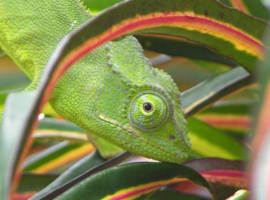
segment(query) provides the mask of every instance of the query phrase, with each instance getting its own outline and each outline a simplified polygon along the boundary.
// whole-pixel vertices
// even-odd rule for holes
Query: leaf
[[[78,176],[70,181],[65,180],[69,178],[69,172],[68,170],[66,176],[63,177],[65,183],[62,186],[61,176],[60,178],[60,186],[52,190],[51,190],[47,193],[43,194],[41,198],[39,197],[38,200],[40,200],[53,199],[72,187],[80,182],[96,173],[113,166],[117,165],[122,162],[131,155],[127,152],[125,152],[95,167],[89,169],[85,171],[81,175],[81,170],[85,170],[85,163],[83,162],[71,168],[73,171],[74,167],[76,170],[75,175],[79,175]],[[58,182],[54,184],[59,185]]]
[[[18,184],[19,175],[17,173],[15,176],[14,172],[17,166],[21,164],[22,161],[26,154],[22,154],[22,149],[29,148],[30,144],[31,138],[26,137],[22,134],[17,134],[24,131],[25,123],[25,119],[27,119],[31,116],[26,116],[31,108],[33,100],[36,94],[35,92],[25,92],[20,94],[13,94],[8,97],[6,104],[5,111],[3,115],[3,120],[1,128],[0,141],[0,155],[1,159],[0,166],[1,169],[0,174],[0,183],[1,181],[0,190],[0,199],[7,199],[8,194],[10,189],[11,180],[14,180],[13,184],[15,185]],[[31,129],[31,126],[27,128]],[[19,110],[21,112],[16,112]]]
[[[70,143],[66,141],[55,145],[45,150],[33,155],[26,160],[24,164],[24,171],[26,172],[30,172],[40,174],[42,174],[50,172],[64,166],[69,163],[71,163],[91,153],[94,149],[93,145],[89,143],[83,144],[70,144]]]
[[[212,189],[214,196],[216,200],[223,200],[234,194],[238,189],[247,188],[248,182],[246,175],[244,171],[245,167],[245,163],[240,161],[234,161],[217,158],[205,158],[199,159],[189,161],[182,164],[199,172],[208,182]]]
[[[185,91],[206,80],[213,76],[213,72],[208,70],[202,69],[201,66],[193,62],[194,61],[189,59],[183,58],[175,57],[163,63],[159,63],[159,64],[154,66],[157,68],[163,70],[171,76],[176,84],[177,84],[179,91]],[[168,56],[162,55],[152,59],[152,63],[160,62],[159,61],[159,59],[163,57],[165,58]]]
[[[179,200],[183,199],[184,200],[211,200],[206,198],[205,198],[189,194],[185,194],[177,192],[173,190],[161,190],[156,192],[146,199],[149,200]]]
[[[246,105],[220,105],[208,109],[196,115],[197,118],[206,123],[210,125],[223,131],[225,131],[237,136],[244,136],[250,133],[252,121],[251,117],[249,113],[250,111],[250,107]]]
[[[206,181],[197,173],[193,170],[181,165],[176,165],[164,163],[134,163],[132,164],[127,164],[111,168],[84,180],[84,181],[68,190],[60,196],[54,199],[59,200],[67,200],[76,198],[76,200],[85,199],[98,200],[103,199],[107,199],[107,200],[128,198],[133,199],[140,199],[144,196],[157,189],[166,185],[179,182],[186,178],[198,184],[210,189]]]
[[[67,121],[53,119],[51,118],[45,118],[39,122],[38,128],[35,132],[33,136],[36,142],[60,141],[67,140],[73,143],[83,143],[88,142],[87,136],[86,135],[83,129],[72,123]]]
[[[178,39],[180,38],[166,36],[149,34],[143,34],[141,35],[137,35],[136,37],[143,47],[144,49],[149,50],[156,52],[173,56],[187,57],[188,58],[205,60],[224,64],[232,66],[235,66],[236,64],[229,60],[218,55],[209,49],[205,47],[195,44],[183,39]]]
[[[197,112],[206,106],[210,104],[232,92],[247,85],[251,84],[252,80],[251,76],[241,67],[236,68],[231,70],[223,73],[207,80],[185,92],[182,95],[182,104],[186,116],[189,116]]]
[[[268,21],[269,19],[269,14],[268,10],[264,7],[260,0],[255,1],[253,0],[219,0],[223,3],[227,5],[232,6],[246,13],[263,19]]]
[[[21,193],[37,192],[42,189],[49,184],[55,180],[58,176],[59,175],[53,174],[47,174],[39,175],[41,174],[24,173],[22,176],[18,189],[16,192],[16,193],[23,194]]]
[[[207,157],[216,157],[228,159],[241,159],[245,158],[245,149],[243,145],[238,142],[232,137],[223,132],[220,131],[194,118],[188,118],[188,124],[190,140],[192,145],[192,152],[196,155]]]
[[[250,17],[236,10],[229,9],[214,1],[205,1],[199,0],[191,1],[183,0],[179,1],[175,0],[169,2],[164,0],[158,0],[151,2],[144,0],[130,1],[121,3],[106,11],[90,20],[81,27],[65,38],[56,52],[58,58],[50,62],[50,66],[58,67],[65,70],[72,64],[87,53],[104,43],[110,40],[127,34],[142,33],[168,34],[184,38],[199,43],[208,47],[220,54],[231,59],[251,71],[257,58],[263,59],[264,46],[261,41],[262,36],[267,25],[266,22]],[[249,20],[249,24],[243,23]],[[201,5],[197,9],[196,5]]]
[[[249,195],[248,191],[244,190],[240,190],[238,191],[234,194],[234,195],[227,199],[225,200],[247,200],[248,198],[248,193]]]
[[[82,174],[88,170],[105,162],[105,159],[101,157],[99,153],[97,152],[93,152],[93,153],[87,156],[79,161],[71,167],[58,177],[55,181],[50,184],[45,185],[47,186],[46,188],[44,187],[39,190],[42,190],[32,197],[32,200],[36,199],[40,199],[41,197],[46,195],[57,188],[58,188],[61,186],[62,186],[73,179]]]
[[[202,159],[197,159],[185,162],[182,164],[193,169],[200,172],[218,170],[228,170],[243,171],[245,168],[245,163],[242,161],[230,160],[218,158],[200,158]]]
[[[82,1],[87,8],[88,6],[88,8],[91,12],[91,14],[96,14],[103,10],[112,6],[117,3],[124,1],[122,0],[109,0],[111,1],[105,0],[82,0]]]

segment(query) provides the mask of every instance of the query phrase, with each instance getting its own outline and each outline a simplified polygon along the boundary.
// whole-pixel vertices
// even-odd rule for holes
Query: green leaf
[[[169,184],[179,182],[186,178],[198,184],[210,189],[206,181],[195,171],[191,169],[181,165],[176,165],[164,163],[136,163],[132,164],[128,164],[115,167],[111,168],[86,179],[80,183],[68,190],[60,196],[54,199],[59,200],[65,200],[74,199],[79,200],[84,199],[99,200],[104,198],[110,196],[110,199],[124,197],[122,196],[128,197],[134,199],[141,199],[142,197],[159,188]]]
[[[188,58],[205,60],[224,64],[231,66],[236,66],[236,64],[229,60],[218,55],[209,49],[205,47],[195,44],[185,40],[183,40],[173,37],[153,35],[137,35],[136,37],[139,41],[143,47],[144,49],[149,50],[156,52],[173,56],[187,57]]]
[[[109,0],[111,1],[105,0],[82,0],[82,1],[86,7],[87,6],[90,10],[92,15],[93,14],[96,14],[103,10],[112,6],[117,3],[124,1],[122,0]]]
[[[44,143],[45,142],[60,141],[67,140],[73,143],[84,143],[88,142],[87,137],[84,130],[76,125],[70,122],[66,121],[49,118],[43,118],[39,123],[38,128],[35,132],[34,136],[35,142],[40,142]]]
[[[246,154],[244,146],[238,142],[232,137],[227,134],[216,129],[202,122],[195,118],[189,118],[188,121],[189,135],[191,139],[192,148],[192,152],[196,155],[207,157],[216,157],[228,159],[244,159]]]
[[[20,94],[13,94],[8,97],[6,104],[5,111],[3,115],[3,120],[1,128],[0,141],[0,155],[1,159],[0,166],[1,169],[0,174],[0,199],[8,199],[7,195],[8,195],[11,185],[11,181],[14,180],[13,184],[17,184],[18,180],[18,176],[17,172],[18,168],[22,161],[25,156],[22,149],[29,148],[29,142],[30,138],[20,133],[27,132],[25,129],[27,124],[25,122],[32,116],[29,116],[29,111],[32,107],[34,98],[36,94],[35,92],[25,92]]]
[[[199,159],[189,161],[182,164],[193,169],[199,172],[208,182],[211,187],[213,192],[213,196],[214,196],[216,200],[223,200],[234,194],[238,190],[243,188],[247,188],[248,182],[246,177],[246,173],[244,172],[245,168],[245,163],[240,161],[236,161],[228,160],[217,158],[205,158]]]
[[[240,190],[238,191],[234,194],[234,195],[227,199],[228,200],[247,200],[248,198],[249,192],[246,190]]]
[[[255,62],[258,58],[262,59],[264,46],[261,41],[262,36],[267,26],[266,22],[251,17],[241,12],[223,6],[217,2],[210,0],[194,0],[196,1],[178,0],[169,1],[161,0],[152,1],[142,0],[136,1],[129,1],[121,3],[114,7],[103,12],[66,37],[55,52],[56,56],[51,60],[49,65],[53,68],[58,66],[59,68],[68,69],[74,62],[82,57],[92,50],[104,43],[114,38],[129,34],[140,33],[146,33],[167,34],[187,39],[206,46],[212,49],[223,56],[227,57],[251,71],[254,67]],[[249,23],[244,23],[249,20]]]
[[[82,158],[90,153],[94,150],[94,146],[89,143],[85,144],[70,144],[69,142],[65,141],[48,148],[45,150],[35,154],[30,157],[25,161],[24,166],[24,171],[26,172],[30,172],[37,173],[41,174],[50,172]]]
[[[241,171],[243,172],[245,168],[245,163],[242,161],[230,160],[218,158],[199,158],[201,159],[196,159],[189,161],[184,162],[183,165],[184,165],[195,170],[199,172],[204,172],[208,171],[221,170],[227,171],[232,170],[237,171]]]
[[[22,176],[18,189],[16,192],[19,193],[37,192],[39,191],[55,180],[58,176],[59,175],[53,174],[47,174],[39,175],[41,174],[24,173]]]
[[[261,1],[262,0],[255,0],[257,1],[251,0],[218,0],[221,2],[229,6],[235,7],[236,8],[246,13],[263,19],[268,21],[269,19],[269,11],[263,5]]]
[[[50,184],[51,185],[48,184],[43,187],[43,188],[39,189],[42,190],[31,198],[32,200],[36,199],[40,199],[41,197],[46,195],[52,191],[56,188],[58,188],[63,185],[90,169],[105,162],[106,160],[100,156],[101,155],[97,152],[95,152],[91,154],[82,159],[75,164],[58,177],[55,181]],[[48,187],[44,188],[46,186]]]
[[[152,59],[152,63],[156,63],[163,58],[168,58],[167,62],[161,63],[157,64],[159,65],[153,65],[157,68],[163,70],[171,76],[176,84],[177,84],[179,91],[186,91],[186,90],[191,88],[208,79],[214,75],[214,73],[213,72],[206,69],[202,69],[201,66],[198,65],[191,60],[184,58],[174,57],[169,60],[169,57],[162,54],[156,58]],[[227,69],[229,68],[228,66]]]
[[[241,67],[236,68],[231,70],[227,72],[225,72],[207,80],[185,92],[182,95],[182,105],[184,109],[186,116],[189,116],[197,112],[206,106],[227,95],[232,92],[237,90],[252,83],[252,79],[250,75]]]
[[[252,120],[250,114],[249,115],[250,109],[249,105],[219,105],[214,107],[213,107],[206,110],[196,115],[197,118],[206,123],[216,128],[236,136],[245,136],[250,133],[251,129]]]
[[[75,178],[70,181],[66,182],[66,179],[70,178],[69,177],[69,172],[68,170],[66,176],[63,177],[65,183],[62,186],[61,182],[61,178],[60,181],[60,186],[52,190],[48,191],[48,193],[43,194],[41,198],[37,198],[40,200],[53,199],[69,189],[75,187],[73,186],[79,183],[85,179],[93,175],[94,174],[113,166],[117,165],[122,162],[131,155],[127,152],[125,152],[95,167],[89,169],[85,171],[83,170],[87,169],[84,162],[82,162],[75,166],[70,169],[76,169],[75,175],[78,175],[76,178]],[[77,174],[81,173],[83,171],[85,172],[79,175]],[[54,184],[59,185],[58,182]],[[36,195],[39,196],[39,195],[40,194]]]

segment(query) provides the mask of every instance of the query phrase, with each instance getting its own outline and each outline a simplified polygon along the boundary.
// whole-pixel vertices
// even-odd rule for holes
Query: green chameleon
[[[187,159],[187,154],[190,149],[187,126],[183,113],[178,89],[171,77],[162,71],[152,67],[148,59],[143,55],[143,51],[137,40],[130,35],[116,41],[108,42],[79,61],[60,79],[55,88],[50,99],[50,104],[57,113],[72,122],[85,129],[89,138],[101,152],[101,154],[108,157],[118,153],[123,149],[139,155],[162,161],[177,163]],[[15,62],[32,81],[27,90],[33,90],[37,88],[48,60],[58,44],[64,36],[91,18],[90,11],[85,8],[79,0],[0,0],[0,46]]]

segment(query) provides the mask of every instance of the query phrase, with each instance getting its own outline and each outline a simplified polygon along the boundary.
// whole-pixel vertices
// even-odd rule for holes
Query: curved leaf
[[[139,41],[143,47],[144,49],[173,56],[187,57],[188,58],[199,59],[220,63],[225,64],[231,66],[235,66],[237,65],[233,62],[227,59],[223,58],[207,48],[190,42],[186,40],[181,39],[174,37],[165,36],[159,35],[143,34],[141,35],[137,35],[136,37]]]
[[[248,191],[244,190],[240,190],[238,191],[232,196],[225,200],[247,200],[248,198],[248,193],[249,195]]]
[[[23,134],[17,134],[22,132],[23,127],[25,127],[25,117],[26,113],[28,113],[32,106],[33,101],[35,98],[36,92],[25,92],[25,93],[9,95],[5,107],[5,111],[3,115],[3,121],[1,126],[0,143],[0,155],[1,159],[0,166],[1,169],[0,174],[0,199],[8,199],[8,195],[10,190],[11,182],[13,179],[14,189],[15,189],[19,179],[20,174],[14,174],[18,166],[21,165],[23,160],[26,155],[22,153],[21,148],[29,149],[31,142],[31,138],[26,137],[26,139]],[[31,127],[27,127],[30,129],[31,130]],[[24,101],[20,100],[24,99]],[[16,111],[20,110],[20,112]]]
[[[48,187],[45,187],[41,188],[42,190],[36,194],[30,199],[32,200],[39,199],[46,195],[57,188],[58,188],[63,185],[92,168],[105,162],[106,160],[103,158],[102,158],[98,152],[95,152],[91,154],[82,159],[75,164],[58,177],[55,181],[50,184],[44,185]]]
[[[34,193],[39,191],[55,180],[58,176],[59,175],[53,174],[47,174],[39,175],[41,174],[24,173],[22,176],[18,189],[16,192],[17,193],[21,194],[26,193],[30,193],[28,192]],[[34,183],[36,184],[33,184]]]
[[[91,14],[96,14],[103,10],[112,6],[117,3],[124,1],[122,0],[109,0],[111,1],[105,0],[82,0],[83,4],[88,7],[88,8],[91,12]]]
[[[26,160],[24,164],[24,171],[26,172],[30,172],[39,174],[43,174],[49,172],[50,172],[61,167],[65,165],[73,162],[93,152],[94,148],[90,143],[84,144],[70,144],[69,142],[65,141],[51,147],[45,150],[33,155]]]
[[[262,36],[267,25],[266,22],[250,17],[236,10],[229,9],[214,1],[197,0],[193,1],[182,0],[180,1],[172,1],[158,0],[150,2],[146,0],[140,0],[136,1],[130,1],[121,3],[91,19],[89,22],[65,38],[55,53],[59,57],[48,64],[55,67],[58,66],[61,70],[59,71],[64,71],[72,64],[87,53],[104,43],[110,40],[127,34],[142,33],[147,33],[168,34],[185,38],[198,43],[202,44],[231,59],[250,70],[252,69],[257,58],[263,59],[264,46],[261,41]],[[53,79],[57,80],[60,73]],[[248,25],[244,22],[249,21]]]
[[[185,92],[182,95],[182,104],[186,116],[189,116],[197,112],[206,106],[227,95],[228,94],[252,83],[252,78],[249,73],[247,73],[242,67],[239,67],[223,73],[207,80]]]
[[[219,0],[223,3],[227,5],[232,6],[246,13],[263,19],[268,21],[269,19],[269,13],[267,9],[265,8],[261,2],[261,0],[253,1],[255,0]]]
[[[183,165],[187,166],[199,172],[208,182],[212,189],[214,198],[218,200],[218,199],[223,200],[234,194],[238,189],[247,188],[248,181],[246,175],[244,171],[245,167],[245,163],[240,161],[235,161],[216,158],[205,158],[201,159],[197,159],[183,163]]]
[[[83,170],[85,169],[84,162],[80,164],[84,165],[83,166],[77,165],[79,166],[73,166],[76,168],[78,167],[78,171],[76,170],[75,174],[80,173],[77,177],[69,181],[66,180],[66,178],[69,178],[69,173],[64,176],[64,182],[65,182],[62,186],[62,184],[58,187],[53,190],[50,190],[50,192],[44,194],[43,193],[41,198],[37,198],[40,200],[52,199],[58,196],[70,188],[75,187],[73,186],[79,183],[85,179],[91,176],[96,173],[106,169],[113,166],[117,165],[122,162],[131,155],[127,152],[125,152],[97,166],[89,169],[83,173],[81,175],[81,169]],[[39,195],[40,194],[36,195],[39,196]]]
[[[188,124],[190,140],[192,144],[192,153],[196,155],[207,157],[216,157],[230,159],[240,159],[240,160],[244,158],[247,150],[243,145],[238,142],[232,137],[227,134],[216,129],[202,122],[195,118],[188,119]]]
[[[46,142],[51,141],[60,141],[67,140],[74,143],[84,143],[88,141],[87,137],[84,131],[84,130],[72,123],[67,121],[53,119],[51,118],[45,118],[40,121],[38,127],[33,136],[36,142],[41,142],[45,140]]]
[[[186,178],[198,184],[210,189],[207,183],[198,173],[191,169],[184,166],[164,163],[136,163],[132,164],[128,164],[115,167],[109,169],[95,175],[83,181],[67,191],[60,196],[54,199],[59,200],[67,200],[76,198],[77,200],[86,199],[97,200],[101,200],[132,199],[139,199],[144,196],[157,189],[166,185],[179,182]]]
[[[201,172],[205,171],[222,170],[227,170],[244,171],[245,167],[245,163],[243,161],[229,160],[218,158],[200,158],[202,159],[197,159],[189,161],[184,162],[183,165],[184,165],[197,171]]]
[[[250,114],[249,115],[250,110],[249,106],[245,105],[219,105],[221,106],[216,106],[208,109],[196,115],[197,118],[206,123],[214,127],[219,129],[233,134],[237,136],[241,136],[246,135],[250,132],[251,128],[252,120]]]

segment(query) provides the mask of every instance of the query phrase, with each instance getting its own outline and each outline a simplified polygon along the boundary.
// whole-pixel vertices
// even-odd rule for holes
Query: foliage
[[[252,199],[269,199],[269,191],[265,190],[269,181],[264,174],[269,174],[269,123],[269,71],[270,54],[263,55],[270,38],[268,34],[264,43],[263,38],[268,26],[269,13],[260,1],[248,0],[221,0],[222,4],[212,0],[180,0],[126,1],[111,7],[115,3],[121,2],[121,0],[110,1],[102,0],[85,0],[84,4],[90,7],[93,15],[100,14],[66,37],[59,45],[49,62],[37,91],[13,93],[23,90],[29,82],[26,77],[15,69],[15,63],[0,49],[1,84],[0,89],[0,110],[4,110],[0,141],[0,199],[32,199],[114,199],[176,199],[199,200],[246,199],[249,194],[247,190],[255,191]],[[192,148],[188,161],[178,165],[152,161],[126,153],[105,161],[88,141],[81,128],[61,118],[46,103],[55,84],[68,68],[80,58],[104,43],[129,34],[134,34],[143,46],[145,53],[157,68],[161,68],[171,74],[182,93],[182,104],[189,126]],[[191,25],[176,23],[171,27],[159,19],[170,21],[175,17],[182,18],[187,16]],[[153,27],[143,26],[143,19],[151,21]],[[259,112],[251,111],[255,104]],[[115,32],[107,31],[114,27]],[[192,25],[197,19],[200,23]],[[39,116],[39,125],[37,126],[37,116]],[[265,189],[260,191],[257,185]],[[263,162],[268,164],[261,168]],[[252,129],[252,121],[256,122]]]

